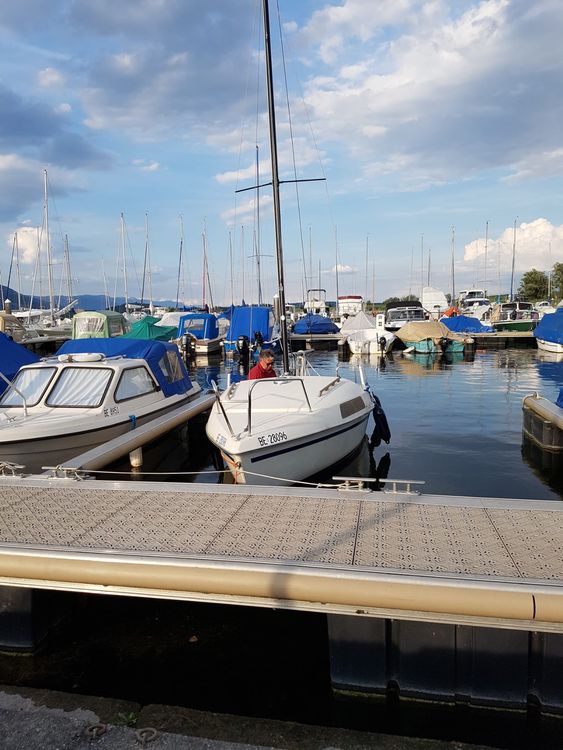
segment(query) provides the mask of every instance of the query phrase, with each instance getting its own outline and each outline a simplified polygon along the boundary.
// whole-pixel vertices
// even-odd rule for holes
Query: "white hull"
[[[358,447],[364,435],[373,404],[370,395],[357,384],[343,379],[312,375],[302,377],[255,381],[241,381],[221,395],[220,403],[213,406],[206,429],[210,441],[219,448],[237,484],[286,485],[306,478],[340,461]],[[248,417],[250,412],[251,418],[250,429]]]
[[[40,472],[44,466],[56,466],[90,449],[128,432],[133,428],[132,420],[125,415],[112,420],[98,420],[90,414],[81,419],[74,417],[48,418],[48,435],[38,436],[43,429],[46,419],[29,417],[23,422],[14,423],[14,429],[2,429],[0,433],[0,460],[25,466],[26,472],[35,473]],[[143,414],[137,414],[135,424],[142,425],[188,403],[189,397],[171,397],[172,402],[147,411]]]
[[[538,349],[549,352],[557,354],[563,354],[563,345],[558,343],[544,340],[536,338]]]
[[[362,338],[354,336],[349,336],[347,340],[350,351],[353,354],[363,354],[367,355],[371,354],[384,355],[390,351],[396,338],[395,335],[386,332],[386,342],[383,348],[380,346],[379,339]]]

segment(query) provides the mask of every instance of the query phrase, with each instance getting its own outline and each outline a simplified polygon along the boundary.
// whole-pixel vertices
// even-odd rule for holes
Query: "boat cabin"
[[[110,338],[120,336],[128,332],[129,328],[129,324],[123,314],[109,310],[102,311],[85,311],[77,313],[72,320],[72,339]]]
[[[387,309],[385,316],[385,329],[393,331],[398,330],[407,323],[417,321],[422,321],[426,320],[426,314],[420,302],[412,302],[407,305],[401,306],[394,306]]]

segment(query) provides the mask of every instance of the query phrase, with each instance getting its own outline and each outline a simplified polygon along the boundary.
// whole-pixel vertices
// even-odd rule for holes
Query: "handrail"
[[[15,391],[17,395],[19,395],[22,400],[23,410],[23,415],[25,419],[27,416],[27,405],[26,400],[24,396],[13,384],[4,374],[0,372],[0,377],[8,386],[11,390]]]
[[[220,394],[219,389],[216,382],[213,379],[211,382],[212,388],[215,394],[216,402],[222,413],[230,433],[234,439],[235,435],[223,405],[220,400]]]
[[[284,382],[300,382],[303,389],[306,402],[311,413],[312,409],[306,389],[302,379],[298,377],[287,378],[285,377],[278,377],[276,378],[258,379],[253,382],[249,389],[248,396],[248,422],[247,426],[248,436],[251,436],[251,399],[254,388],[261,383]]]
[[[322,388],[319,392],[319,397],[325,392],[327,391],[341,380],[340,376],[338,374],[337,377]]]

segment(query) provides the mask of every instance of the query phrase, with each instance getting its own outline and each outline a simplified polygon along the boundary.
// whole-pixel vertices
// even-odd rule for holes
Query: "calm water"
[[[385,410],[392,433],[390,445],[383,444],[370,452],[366,444],[350,464],[327,471],[321,478],[329,482],[333,475],[374,476],[375,466],[389,464],[386,476],[399,479],[424,480],[426,493],[451,494],[471,496],[544,499],[558,500],[563,498],[563,459],[540,450],[522,438],[522,398],[535,391],[554,402],[563,384],[563,357],[541,354],[533,349],[510,349],[501,351],[479,350],[470,359],[462,355],[436,356],[395,354],[381,363],[377,357],[352,357],[347,361],[338,361],[337,352],[312,352],[309,359],[319,373],[333,373],[338,365],[341,376],[359,380],[359,362],[363,366],[366,379]],[[174,436],[152,457],[148,451],[144,469],[173,470],[202,470],[187,481],[218,482],[218,475],[204,473],[213,469],[213,458],[200,433],[190,440],[190,456],[186,458],[186,446]],[[225,386],[228,369],[236,371],[236,364],[218,360],[191,365],[190,374],[205,388],[213,380]],[[202,424],[192,430],[202,433]]]

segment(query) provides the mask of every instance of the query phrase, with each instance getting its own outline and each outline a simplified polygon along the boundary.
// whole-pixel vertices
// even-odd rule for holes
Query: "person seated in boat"
[[[270,349],[263,349],[260,353],[258,363],[252,368],[250,370],[248,374],[248,379],[257,379],[278,377],[273,366],[274,360],[274,355]]]

